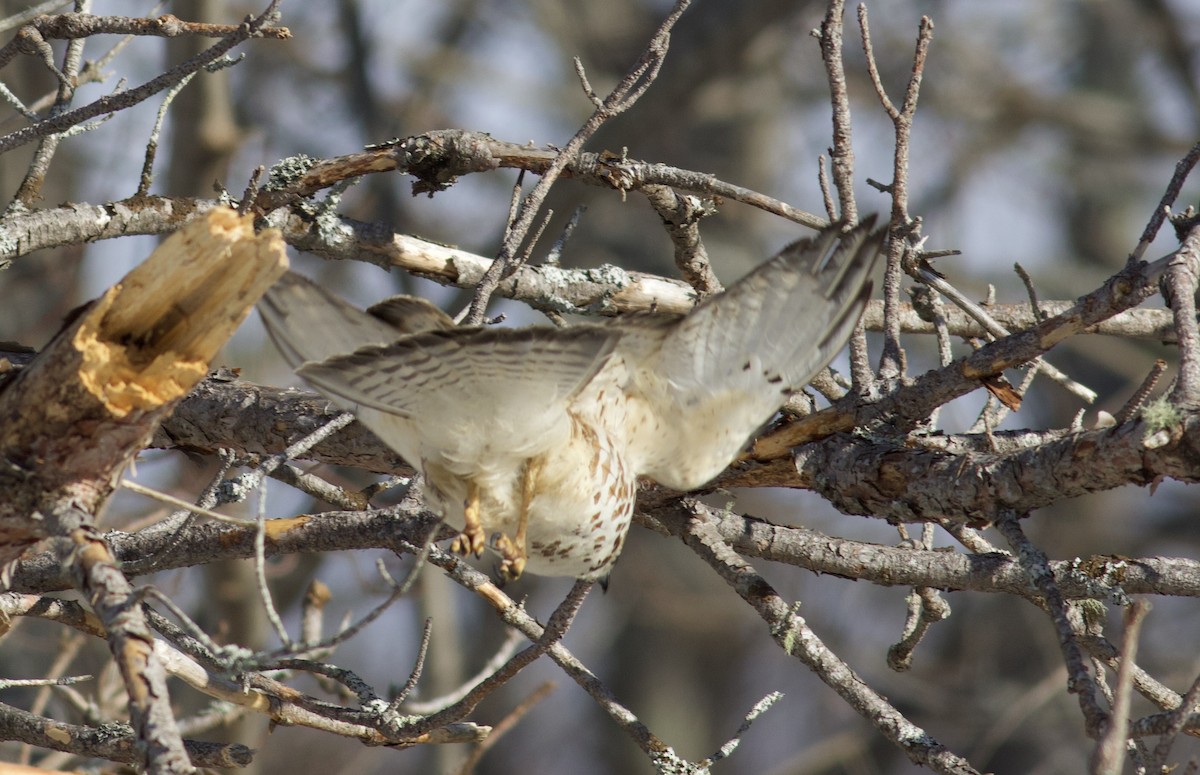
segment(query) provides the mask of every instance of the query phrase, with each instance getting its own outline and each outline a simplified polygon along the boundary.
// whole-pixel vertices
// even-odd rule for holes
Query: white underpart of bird
[[[504,578],[529,573],[605,580],[622,549],[634,508],[639,476],[682,491],[700,488],[724,470],[793,392],[805,386],[844,346],[871,295],[871,277],[883,237],[869,219],[844,232],[833,226],[789,246],[722,293],[707,298],[687,315],[628,314],[603,323],[564,327],[456,327],[448,316],[424,300],[400,295],[363,311],[291,271],[266,293],[258,307],[271,338],[300,376],[357,419],[423,474],[426,503],[460,534],[452,548],[478,554],[487,546],[499,553]]]

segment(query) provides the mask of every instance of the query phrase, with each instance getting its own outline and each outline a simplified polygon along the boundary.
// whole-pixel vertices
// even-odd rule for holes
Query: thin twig
[[[554,643],[547,653],[571,678],[585,690],[621,729],[625,732],[652,761],[674,756],[669,746],[652,733],[634,713],[619,702],[609,689],[576,657],[560,643]],[[430,550],[430,562],[445,571],[452,580],[479,595],[493,606],[504,622],[519,631],[532,641],[540,639],[544,630],[532,617],[493,584],[491,580],[454,556],[433,546]]]
[[[481,279],[464,322],[470,325],[479,325],[483,320],[488,302],[500,280],[519,266],[520,245],[525,241],[535,218],[551,187],[570,161],[574,159],[583,146],[606,121],[630,108],[656,79],[669,46],[671,30],[692,0],[676,0],[675,5],[656,31],[647,47],[632,68],[621,81],[595,109],[592,115],[561,150],[546,170],[533,190],[521,203],[519,215],[508,232],[495,261]]]
[[[190,513],[207,517],[221,522],[243,526],[253,526],[257,524],[255,520],[224,515],[201,506],[192,504],[163,492],[155,490],[128,479],[121,480],[121,486],[135,493],[146,496]]]
[[[932,287],[977,321],[997,340],[1010,335],[1009,331],[998,323],[986,310],[969,299],[945,279],[928,267],[918,263],[910,273],[916,279]],[[1049,378],[1056,382],[1087,403],[1093,403],[1097,397],[1096,392],[1074,380],[1047,362],[1041,357],[1033,359],[1032,364]],[[885,322],[888,315],[885,309]]]
[[[892,121],[894,133],[893,180],[886,188],[892,200],[889,234],[890,239],[883,283],[884,307],[884,346],[880,361],[880,373],[885,378],[895,378],[903,373],[903,355],[901,350],[899,324],[900,284],[903,273],[902,260],[919,236],[920,221],[911,217],[908,207],[908,185],[910,142],[924,68],[933,36],[934,25],[929,17],[923,16],[920,23],[910,76],[902,105],[898,109],[887,95],[878,72],[871,40],[866,4],[859,4],[857,15],[869,74],[881,103]]]
[[[828,218],[832,222],[836,221],[837,217],[836,206],[832,195],[826,156],[823,154],[818,156],[818,182],[822,197],[823,204]]]
[[[948,750],[903,715],[882,696],[869,687],[852,669],[824,644],[792,606],[787,605],[766,580],[724,542],[714,526],[703,517],[702,508],[687,523],[681,538],[725,580],[768,624],[772,637],[786,653],[800,660],[891,742],[903,750],[913,761],[939,772],[961,775],[977,772],[966,760]],[[689,501],[683,508],[690,509],[699,505]]]
[[[428,729],[441,727],[447,723],[459,720],[468,713],[485,697],[493,692],[561,640],[594,583],[590,581],[577,581],[568,594],[551,615],[543,631],[533,644],[515,655],[493,674],[471,690],[459,701],[416,724],[416,729]]]
[[[1179,372],[1170,398],[1175,405],[1189,408],[1200,406],[1200,328],[1197,324],[1197,314],[1195,296],[1197,285],[1197,274],[1200,270],[1200,223],[1191,226],[1181,246],[1170,263],[1168,271],[1163,279],[1164,294],[1173,314],[1180,353]]]
[[[1125,610],[1121,650],[1121,661],[1117,676],[1117,684],[1113,692],[1112,711],[1106,728],[1094,751],[1090,771],[1094,775],[1119,775],[1122,769],[1127,739],[1133,679],[1132,665],[1136,663],[1138,643],[1142,622],[1149,609],[1149,605],[1142,601],[1136,601]]]
[[[28,206],[41,196],[42,185],[48,175],[50,164],[64,135],[60,134],[42,138],[33,156],[26,174],[13,199],[13,205]],[[77,78],[80,70],[85,42],[81,40],[73,40],[67,47],[63,61],[63,70],[58,72],[53,63],[53,54],[48,44],[43,41],[49,68],[60,79],[50,117],[60,115],[66,111],[75,95]],[[25,33],[33,33],[40,41],[42,37],[28,27],[18,33],[18,39]],[[78,9],[85,10],[90,7],[90,1],[76,4]]]
[[[542,266],[560,266],[561,258],[566,245],[587,209],[585,204],[576,207],[568,221],[547,253]]]
[[[1114,418],[1115,424],[1120,425],[1134,418],[1145,404],[1157,386],[1168,365],[1166,361],[1160,358],[1155,361],[1146,377]]]
[[[843,32],[844,0],[831,0],[818,33],[822,59],[830,92],[832,124],[832,145],[829,150],[831,162],[833,183],[837,192],[840,209],[838,219],[850,225],[857,223],[858,217],[853,181],[855,160],[852,141],[852,126],[848,93],[843,57]]]
[[[400,706],[415,688],[423,672],[432,632],[432,619],[427,617],[424,622],[421,638],[418,647],[417,655],[409,677],[405,684],[392,701],[390,710],[397,713]]]
[[[509,629],[504,640],[495,652],[475,674],[467,679],[454,691],[444,695],[426,700],[408,700],[403,707],[404,712],[425,716],[438,712],[458,702],[477,685],[493,674],[515,654],[525,635],[517,629]]]
[[[286,629],[276,608],[267,583],[266,572],[266,510],[267,490],[266,486],[260,486],[258,504],[256,515],[257,522],[255,536],[255,559],[254,566],[259,596],[263,604],[268,619],[286,650],[293,648],[293,641]]]
[[[1200,158],[1200,143],[1198,141],[1176,165],[1174,172],[1157,206],[1154,210],[1135,248],[1128,258],[1130,264],[1140,261],[1146,250],[1155,238],[1162,224],[1170,214],[1170,208],[1178,197],[1183,185]]]
[[[1022,566],[1044,598],[1048,614],[1053,622],[1068,673],[1068,691],[1077,694],[1089,736],[1098,738],[1109,718],[1099,704],[1095,679],[1089,672],[1070,623],[1067,605],[1044,553],[1027,538],[1021,528],[1016,515],[1005,511],[994,524],[1015,552]]]
[[[317,429],[291,444],[281,452],[266,459],[252,472],[240,476],[227,482],[228,497],[239,500],[252,489],[260,486],[264,477],[289,460],[302,456],[322,441],[353,422],[355,418],[351,412],[343,412]]]
[[[705,767],[729,757],[739,746],[741,738],[756,720],[785,695],[778,691],[770,693],[757,702],[745,716],[742,723],[732,737],[713,754],[702,762],[700,766]]]
[[[941,296],[925,285],[918,285],[909,290],[914,310],[922,319],[932,321],[938,350],[939,365],[945,368],[953,361],[953,350],[946,317],[946,310]],[[937,429],[942,407],[938,406],[929,416],[929,428]]]
[[[546,681],[541,684],[529,695],[508,712],[502,720],[494,725],[491,733],[483,740],[476,744],[467,758],[462,764],[458,771],[458,775],[471,775],[480,760],[490,750],[512,729],[539,703],[546,698],[556,688],[556,684],[550,681]]]
[[[131,107],[179,82],[183,77],[218,59],[235,46],[250,38],[260,36],[274,17],[280,0],[272,0],[266,10],[257,17],[239,26],[237,31],[213,46],[136,88],[123,92],[119,95],[102,97],[89,104],[56,116],[49,117],[35,125],[21,129],[0,137],[0,154],[37,139],[61,132],[91,119]]]
[[[161,129],[166,117],[167,111],[177,95],[189,84],[197,73],[193,72],[187,75],[176,84],[167,90],[159,107],[148,139],[145,148],[144,161],[135,196],[143,197],[148,194],[153,178],[153,168],[156,156]]]
[[[927,587],[917,587],[907,596],[908,612],[901,640],[888,649],[887,662],[890,668],[898,672],[910,669],[916,648],[934,623],[949,617],[951,611],[950,606],[935,588]],[[919,548],[929,551],[933,549],[934,525],[927,524],[922,527],[922,537]]]
[[[1036,320],[1040,322],[1047,318],[1047,314],[1042,310],[1036,289],[1032,279],[1028,272],[1019,262],[1014,262],[1014,270],[1022,281],[1026,289],[1030,302],[1030,307]]]

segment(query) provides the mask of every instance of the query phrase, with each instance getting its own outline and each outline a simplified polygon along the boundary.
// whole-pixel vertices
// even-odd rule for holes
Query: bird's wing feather
[[[407,337],[385,346],[366,346],[352,353],[301,366],[296,372],[319,389],[356,404],[410,417],[462,415],[518,419],[568,401],[602,368],[612,352],[619,335],[600,327],[581,326],[565,329],[536,328],[520,329],[458,329],[428,332]]]
[[[871,233],[871,217],[840,238],[836,228],[828,228],[812,238],[794,243],[721,294],[707,299],[682,321],[663,345],[663,372],[677,390],[683,404],[711,389],[727,389],[743,382],[755,392],[761,384],[779,384],[776,391],[798,389],[808,383],[845,344],[872,291],[870,281],[883,232]],[[751,369],[744,368],[751,355],[758,359]]]
[[[270,336],[288,363],[295,368],[308,361],[322,361],[333,356],[350,353],[363,346],[388,344],[405,335],[425,330],[453,327],[453,322],[441,311],[423,299],[401,296],[386,300],[364,312],[299,274],[289,271],[268,290],[257,307]]]
[[[666,335],[656,358],[639,363],[635,371],[636,406],[642,417],[636,432],[643,474],[669,486],[686,490],[704,484],[728,464],[756,430],[780,408],[790,393],[810,381],[845,344],[871,293],[870,278],[882,239],[882,232],[871,233],[872,218],[841,235],[835,226],[790,246],[722,293],[705,300]]]

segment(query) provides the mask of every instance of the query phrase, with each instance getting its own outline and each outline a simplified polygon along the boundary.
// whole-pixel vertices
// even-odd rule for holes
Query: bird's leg
[[[478,484],[471,480],[467,480],[467,496],[464,506],[464,527],[460,535],[455,538],[451,545],[451,551],[464,555],[470,554],[481,555],[485,544],[485,537],[480,518],[480,496]]]
[[[505,580],[513,580],[520,577],[527,563],[526,541],[530,506],[536,491],[538,475],[542,464],[532,459],[526,462],[522,472],[521,502],[516,533],[512,539],[503,534],[497,542],[497,546],[503,558],[500,569],[501,574]]]

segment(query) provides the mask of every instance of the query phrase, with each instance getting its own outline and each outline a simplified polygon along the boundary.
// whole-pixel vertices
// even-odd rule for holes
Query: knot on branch
[[[430,196],[453,185],[459,176],[473,172],[489,171],[500,167],[499,161],[491,154],[490,137],[483,133],[474,133],[455,130],[441,130],[405,139],[395,147],[394,156],[398,167],[418,179],[412,184],[413,195],[424,193]]]
[[[186,28],[183,22],[177,17],[169,13],[160,16],[153,20],[153,22],[159,34],[166,37],[174,37],[183,34]]]

